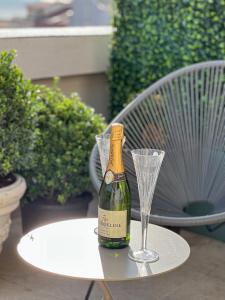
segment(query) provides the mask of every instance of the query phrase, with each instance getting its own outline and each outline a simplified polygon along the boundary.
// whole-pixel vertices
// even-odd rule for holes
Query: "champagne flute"
[[[107,134],[103,134],[97,135],[95,136],[96,142],[98,146],[98,148],[100,159],[101,166],[102,172],[102,177],[104,177],[108,163],[109,158],[110,142],[110,134],[106,133]],[[123,145],[125,144],[126,138],[124,137],[123,141]]]
[[[110,140],[110,134],[99,134],[101,135],[96,135],[96,140],[98,147],[99,154],[102,171],[102,177],[104,177],[106,170],[109,158]]]
[[[104,134],[96,135],[95,137],[98,148],[100,160],[102,172],[102,176],[104,179],[104,177],[106,170],[109,158],[110,140],[110,134],[106,134],[108,133]],[[97,234],[98,234],[98,227],[97,227],[94,229],[94,233]]]
[[[165,153],[164,151],[155,149],[136,149],[131,151],[134,163],[135,170],[137,178],[138,187],[140,203],[140,209],[142,229],[142,242],[140,250],[130,250],[128,254],[129,258],[135,261],[140,262],[154,262],[158,260],[159,256],[157,252],[153,250],[147,249],[146,245],[147,241],[148,225],[153,196],[158,176],[160,169]]]

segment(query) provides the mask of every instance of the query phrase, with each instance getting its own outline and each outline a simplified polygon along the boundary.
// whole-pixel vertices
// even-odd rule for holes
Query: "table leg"
[[[95,282],[93,281],[91,281],[91,282],[88,289],[86,294],[84,300],[89,300],[89,298],[93,288]]]
[[[103,295],[103,299],[106,300],[113,300],[113,299],[109,290],[108,286],[105,282],[101,281],[98,281],[98,283],[101,289],[102,289]]]

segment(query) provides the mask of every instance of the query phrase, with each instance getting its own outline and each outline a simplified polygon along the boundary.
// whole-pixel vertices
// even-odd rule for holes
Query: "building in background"
[[[27,19],[30,21],[31,27],[56,27],[69,26],[70,24],[70,19],[73,14],[72,6],[70,1],[64,2],[58,2],[60,1],[49,3],[50,2],[41,1],[43,2],[39,2],[33,3],[27,6],[28,16],[27,14]]]
[[[110,25],[111,21],[110,20],[110,14],[111,0],[73,0],[73,15],[71,18],[71,26],[87,26]]]
[[[87,26],[110,25],[111,7],[111,0],[23,0],[18,8],[18,0],[11,0],[7,2],[9,0],[1,0],[0,5],[0,28],[25,27],[51,27],[74,26]]]

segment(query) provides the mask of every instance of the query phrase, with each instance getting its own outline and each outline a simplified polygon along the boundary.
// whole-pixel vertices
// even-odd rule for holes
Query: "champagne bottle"
[[[122,150],[124,135],[124,128],[122,124],[114,123],[112,126],[110,140],[110,147],[109,160],[105,175],[100,188],[99,196],[98,219],[98,240],[100,245],[107,248],[122,248],[128,246],[130,238],[130,228],[131,206],[131,198],[128,183],[124,169],[124,166],[122,156]]]

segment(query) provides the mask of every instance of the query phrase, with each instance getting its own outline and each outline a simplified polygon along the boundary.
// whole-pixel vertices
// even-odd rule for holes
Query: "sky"
[[[30,3],[37,2],[37,0],[0,0],[0,19],[9,19],[13,17],[22,17],[26,15],[26,5]]]

